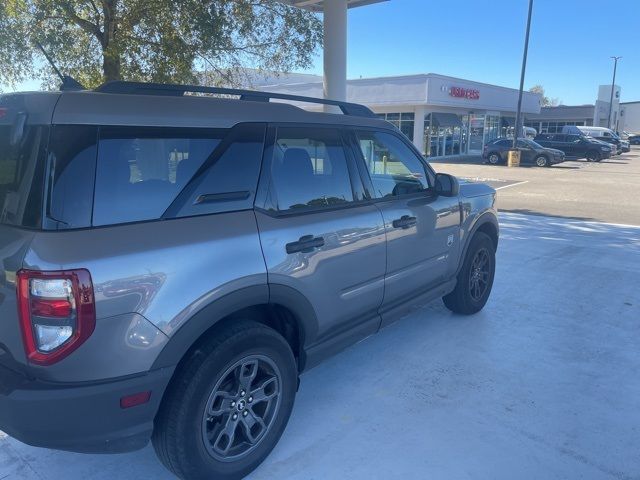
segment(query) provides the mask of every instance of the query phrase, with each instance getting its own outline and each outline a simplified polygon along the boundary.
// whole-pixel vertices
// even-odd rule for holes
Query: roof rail
[[[241,100],[267,102],[273,99],[338,106],[344,115],[364,117],[373,117],[377,116],[368,108],[364,105],[341,101],[278,93],[261,91],[190,85],[168,84],[122,81],[111,81],[103,84],[95,89],[96,92],[105,93],[174,96],[181,96],[187,93],[203,93],[233,95],[239,96]]]

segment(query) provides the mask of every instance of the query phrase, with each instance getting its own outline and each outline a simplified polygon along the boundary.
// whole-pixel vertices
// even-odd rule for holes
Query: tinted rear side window
[[[100,138],[97,163],[93,215],[93,225],[97,226],[157,219],[161,217],[177,196],[219,144],[225,134],[225,130],[159,128],[113,127],[103,127],[100,131]]]
[[[92,206],[97,150],[98,128],[94,126],[63,126],[53,126],[49,145],[50,197],[47,212],[47,220],[54,223],[45,225],[45,228],[61,229],[87,227],[91,225]]]
[[[273,195],[279,211],[298,210],[329,207],[346,204],[354,201],[354,196],[348,162],[339,132],[334,129],[290,127],[279,127],[277,133],[277,137],[271,162],[271,177],[274,189]]]
[[[43,189],[44,181],[44,154],[49,128],[41,126],[29,126],[26,122],[26,116],[10,123],[0,123],[0,205],[2,209],[0,215],[0,223],[4,224],[36,228],[41,227]]]
[[[249,209],[253,208],[254,199],[260,172],[266,128],[266,124],[240,124],[231,129],[228,134],[201,168],[188,186],[183,191],[172,206],[167,212],[167,216],[191,216]]]

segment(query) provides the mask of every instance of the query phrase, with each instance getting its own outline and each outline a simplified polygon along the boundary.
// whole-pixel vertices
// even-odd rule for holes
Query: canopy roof
[[[315,12],[322,12],[324,7],[325,0],[276,0],[282,3],[301,8]],[[347,4],[348,8],[353,8],[382,2],[387,0],[347,0]]]

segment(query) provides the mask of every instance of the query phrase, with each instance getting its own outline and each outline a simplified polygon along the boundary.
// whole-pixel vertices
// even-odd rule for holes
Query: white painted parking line
[[[503,189],[515,186],[524,184],[530,182],[528,181],[521,181],[516,183],[494,188],[497,190]]]

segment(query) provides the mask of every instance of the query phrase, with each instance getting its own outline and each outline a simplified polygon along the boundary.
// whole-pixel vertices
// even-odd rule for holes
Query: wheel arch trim
[[[499,225],[497,217],[493,211],[485,211],[476,218],[470,228],[463,247],[459,260],[456,275],[459,273],[464,263],[471,240],[478,230],[484,226],[489,225],[495,229],[495,247],[497,248],[499,237]]]
[[[293,314],[298,331],[300,346],[299,370],[302,370],[306,361],[305,346],[317,336],[318,324],[316,314],[311,304],[303,294],[291,287],[275,284],[265,284],[242,288],[230,293],[211,302],[196,312],[173,334],[160,354],[156,359],[151,369],[155,369],[177,365],[203,334],[229,316],[246,308],[271,305],[282,306]]]

